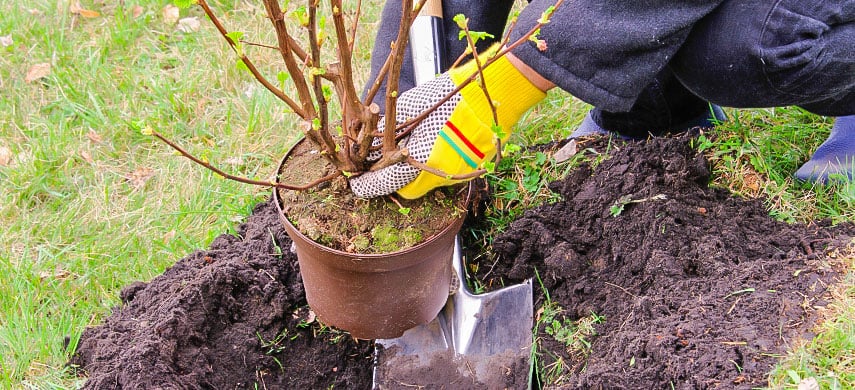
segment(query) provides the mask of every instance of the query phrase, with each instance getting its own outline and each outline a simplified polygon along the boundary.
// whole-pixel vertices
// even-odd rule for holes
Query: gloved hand
[[[496,154],[496,134],[492,131],[493,117],[489,103],[477,81],[473,81],[429,115],[404,139],[399,142],[400,147],[407,148],[412,158],[451,175],[470,173],[480,168],[485,161],[490,161]],[[506,59],[502,57],[484,69],[484,78],[504,134],[503,143],[509,137],[511,128],[527,110],[545,97],[545,92],[537,88]],[[358,197],[375,197],[396,192],[404,198],[415,199],[438,187],[454,184],[460,181],[441,177],[403,162],[372,172],[368,172],[349,180],[352,190]],[[397,102],[397,122],[401,123],[420,114],[434,105],[478,70],[474,60],[450,71],[433,80],[401,94]],[[381,120],[380,127],[381,132],[385,121]]]

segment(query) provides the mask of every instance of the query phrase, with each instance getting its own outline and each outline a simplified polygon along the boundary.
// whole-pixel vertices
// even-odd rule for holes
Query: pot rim
[[[392,252],[363,254],[364,253],[347,252],[332,248],[321,244],[302,234],[298,228],[292,224],[287,217],[281,218],[284,222],[289,225],[298,236],[304,241],[317,249],[323,250],[337,255],[357,258],[360,260],[387,259],[391,256],[396,256],[404,255],[421,250],[422,248],[431,244],[438,238],[446,234],[452,229],[460,229],[468,211],[468,206],[472,199],[473,187],[472,180],[466,183],[466,196],[462,204],[464,205],[462,214],[454,222],[447,225],[444,229],[414,246],[404,249]],[[292,151],[301,143],[305,141],[305,137],[301,137],[298,141],[293,144],[287,151],[277,167],[275,181],[278,185],[280,177],[280,173]],[[276,187],[273,187],[273,191],[274,202],[278,213],[282,216],[286,216],[282,204],[282,200]]]

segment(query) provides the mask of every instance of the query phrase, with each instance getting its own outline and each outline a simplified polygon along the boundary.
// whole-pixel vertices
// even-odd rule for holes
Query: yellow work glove
[[[408,148],[411,157],[449,175],[457,175],[470,173],[482,167],[484,162],[492,160],[496,153],[496,134],[493,130],[493,115],[489,103],[477,81],[468,84],[419,124],[406,139],[400,141],[398,146]],[[504,133],[503,143],[509,137],[511,129],[525,112],[545,97],[545,93],[534,85],[503,56],[484,69],[483,76],[489,93],[497,112],[498,122]],[[398,163],[380,170],[363,174],[350,180],[351,189],[358,197],[375,197],[396,192],[404,198],[415,199],[438,187],[454,184],[459,182],[424,171],[406,163]],[[454,90],[478,70],[474,60],[433,80],[411,89],[400,96],[397,103],[397,122],[401,123],[422,113]],[[381,121],[381,131],[385,121]]]

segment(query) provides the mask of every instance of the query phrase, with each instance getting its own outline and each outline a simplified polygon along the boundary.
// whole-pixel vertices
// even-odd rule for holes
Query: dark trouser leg
[[[446,57],[451,63],[466,49],[466,42],[458,39],[459,28],[452,19],[456,14],[463,14],[470,19],[469,23],[471,31],[485,31],[495,36],[493,40],[482,41],[477,44],[478,49],[483,50],[500,39],[514,0],[491,0],[487,1],[471,0],[442,0],[446,41]],[[387,1],[382,12],[380,24],[372,51],[370,81],[366,86],[363,93],[367,91],[377,76],[380,69],[391,51],[390,45],[397,37],[401,16],[401,6],[400,1]],[[399,92],[403,92],[415,86],[412,58],[409,49],[407,49],[399,83]],[[375,97],[373,101],[381,107],[381,111],[385,109],[384,98],[386,88],[384,79],[380,91]]]
[[[733,1],[725,3],[696,26],[686,43],[671,63],[677,77],[695,93],[717,103],[735,107],[766,107],[796,105],[820,115],[838,116],[830,136],[795,174],[798,179],[817,182],[826,182],[831,174],[855,177],[855,2],[848,0],[809,2],[798,0],[764,1]]]
[[[661,135],[671,132],[679,132],[695,127],[711,127],[714,120],[724,120],[725,116],[719,107],[711,105],[688,90],[678,81],[670,69],[664,69],[642,93],[629,112],[608,112],[596,108],[592,109],[580,128],[572,137],[602,132],[606,130],[616,132],[622,136],[632,138],[643,138]]]
[[[732,107],[769,107],[797,105],[820,115],[839,116],[855,114],[855,2],[848,0],[809,2],[798,0],[733,0],[726,2],[696,25],[689,37],[670,65],[680,81],[696,94],[715,103]]]
[[[582,127],[598,127],[636,138],[686,129],[680,127],[686,121],[701,120],[702,110],[710,111],[707,101],[729,107],[765,107],[797,105],[817,114],[838,116],[855,114],[855,2],[847,0],[817,2],[757,0],[749,1],[733,0],[726,2],[696,25],[686,42],[669,65],[641,95],[629,113],[614,113],[594,109]]]

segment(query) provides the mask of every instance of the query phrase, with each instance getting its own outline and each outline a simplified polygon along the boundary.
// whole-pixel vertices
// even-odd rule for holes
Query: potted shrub
[[[415,126],[443,102],[395,126],[395,131],[384,131],[379,106],[370,103],[381,88],[379,80],[386,80],[385,117],[396,118],[397,90],[411,23],[427,1],[402,0],[402,20],[397,39],[378,77],[362,98],[357,92],[353,71],[353,44],[361,10],[360,2],[346,9],[341,0],[310,0],[303,4],[280,4],[278,0],[262,0],[277,41],[274,46],[251,42],[238,31],[230,31],[205,0],[181,0],[179,6],[199,5],[238,58],[237,64],[286,105],[298,117],[303,137],[283,158],[275,181],[255,180],[232,175],[191,154],[156,131],[150,132],[186,157],[228,179],[274,188],[274,196],[283,222],[295,245],[308,303],[323,323],[347,330],[356,338],[390,338],[400,336],[405,330],[433,319],[446,302],[452,277],[451,260],[455,237],[462,224],[471,191],[468,180],[488,172],[493,164],[484,164],[474,173],[461,176],[450,175],[415,161],[399,143]],[[460,185],[441,188],[415,200],[398,199],[394,196],[372,199],[355,198],[348,187],[348,179],[366,172],[402,163],[409,164],[439,176],[461,181]],[[245,50],[250,46],[277,50],[286,68],[273,78],[260,71]],[[536,40],[537,27],[516,42],[509,43],[506,37],[501,49],[477,61],[477,69],[460,87],[475,81],[486,91],[480,71],[525,39]],[[485,35],[469,31],[465,17],[459,15],[456,20],[470,48],[464,55],[479,57],[474,43]],[[502,135],[495,138],[500,159]],[[552,7],[540,21],[547,24]]]

